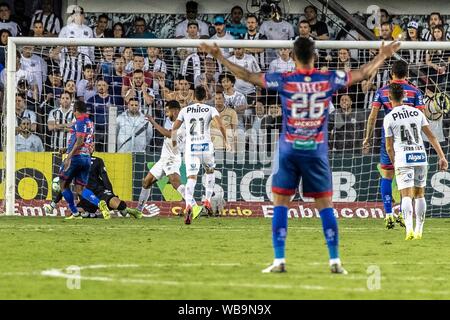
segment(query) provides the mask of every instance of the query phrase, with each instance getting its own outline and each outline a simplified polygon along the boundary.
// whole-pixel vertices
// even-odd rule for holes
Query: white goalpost
[[[215,43],[224,48],[255,48],[271,50],[293,47],[293,41],[264,40],[192,40],[158,39],[76,39],[54,38],[9,37],[7,49],[7,71],[5,116],[3,125],[6,135],[5,143],[3,147],[4,171],[4,189],[0,199],[4,199],[4,215],[15,215],[17,182],[16,173],[16,93],[17,89],[16,70],[17,50],[24,46],[45,47],[67,46],[118,47],[145,48],[152,47],[172,49],[183,48],[195,48],[204,42],[210,44]],[[365,155],[359,150],[346,149],[338,143],[330,147],[330,158],[332,159],[335,201],[343,203],[343,214],[348,203],[366,203],[381,200],[377,190],[379,175],[376,168],[379,156],[376,150],[370,155]],[[227,187],[222,189],[228,201],[256,202],[267,203],[269,198],[265,192],[270,182],[267,172],[268,165],[245,167],[232,162],[239,158],[239,154],[234,154],[220,169],[216,176],[218,185],[226,179]],[[411,81],[420,87],[430,89],[432,85],[437,88],[435,92],[436,100],[431,96],[428,101],[431,117],[436,114],[442,116],[435,121],[442,121],[443,114],[450,110],[450,105],[443,105],[438,101],[436,92],[440,94],[450,94],[450,81],[448,64],[445,73],[445,79],[438,83],[433,80],[427,82],[430,77],[428,73],[429,67],[424,60],[424,65],[410,69]],[[427,195],[427,200],[431,202],[433,216],[444,216],[450,213],[450,175],[446,173],[436,173],[435,164],[431,163],[434,169],[430,171]],[[365,63],[362,52],[379,49],[382,41],[316,41],[316,48],[335,59],[337,50],[342,49],[358,49],[358,55],[354,67]],[[401,42],[401,51],[450,51],[450,42]],[[359,145],[364,123],[361,117],[362,125],[356,128],[354,133],[342,131],[334,121],[331,129],[333,144],[337,138],[348,144]],[[365,89],[358,85],[350,97],[355,109],[366,116],[369,103],[364,104],[364,99],[371,100],[370,92],[376,89]],[[118,152],[116,142],[116,120],[119,115],[118,109],[114,107],[109,115],[109,130],[105,150],[112,154]],[[317,66],[327,71],[337,65],[323,60],[326,66]],[[333,102],[339,108],[341,95],[351,94],[347,92],[339,94]],[[395,59],[406,59],[400,51]],[[144,162],[139,170],[146,170],[146,163]],[[332,119],[342,125],[342,120]],[[444,143],[448,144],[448,132]],[[367,215],[374,214],[368,208]],[[355,217],[357,209],[363,206],[355,206]],[[302,198],[300,193],[298,200],[308,200]],[[300,216],[303,209],[297,209]],[[374,140],[375,148],[379,140]],[[132,190],[132,198],[137,197]],[[385,68],[389,73],[389,64]],[[378,79],[374,76],[374,85]],[[244,154],[246,140],[244,136]],[[360,210],[361,215],[367,214]],[[443,208],[440,213],[438,208]],[[258,116],[253,113],[252,117]]]

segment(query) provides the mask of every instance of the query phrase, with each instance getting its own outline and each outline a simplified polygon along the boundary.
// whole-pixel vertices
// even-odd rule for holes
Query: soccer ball
[[[60,192],[60,179],[59,177],[55,177],[52,182],[52,190],[55,194],[56,193]]]
[[[442,117],[443,113],[448,113],[450,109],[450,99],[448,95],[444,93],[436,93],[433,98],[429,99],[426,103],[426,107],[429,114],[428,117],[429,120],[437,121],[438,120]]]

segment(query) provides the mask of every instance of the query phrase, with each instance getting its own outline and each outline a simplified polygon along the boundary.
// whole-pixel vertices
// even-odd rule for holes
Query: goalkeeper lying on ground
[[[136,218],[142,218],[142,212],[136,209],[128,208],[125,202],[120,199],[114,194],[112,185],[109,179],[103,160],[100,158],[91,156],[91,165],[89,173],[89,179],[86,188],[91,190],[100,200],[104,200],[107,204],[110,210],[118,210],[124,217],[128,214]],[[77,205],[78,209],[83,213],[79,218],[95,218],[97,217],[96,213],[98,208],[85,199],[81,199]],[[45,204],[44,208],[46,215],[51,214],[56,207],[58,202],[62,199],[62,193],[58,192],[54,200],[49,204]]]

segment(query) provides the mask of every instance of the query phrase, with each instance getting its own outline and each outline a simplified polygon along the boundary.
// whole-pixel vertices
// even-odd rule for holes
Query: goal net
[[[207,103],[218,108],[233,150],[225,152],[219,128],[211,128],[217,166],[215,172],[216,182],[213,204],[221,216],[271,216],[271,176],[273,159],[281,126],[281,112],[280,99],[276,92],[268,91],[237,79],[215,60],[198,49],[199,40],[85,39],[9,38],[7,66],[0,76],[4,95],[1,122],[1,149],[0,211],[8,215],[44,215],[43,205],[52,201],[62,158],[59,151],[67,146],[68,131],[73,118],[72,105],[76,98],[87,102],[89,114],[95,124],[95,155],[103,159],[115,193],[132,207],[136,206],[144,177],[160,157],[164,137],[145,117],[151,115],[162,127],[166,121],[165,106],[168,100],[177,100],[183,108],[194,100],[193,89],[197,86],[205,86],[207,93]],[[409,82],[420,88],[425,97],[426,115],[446,154],[448,150],[450,97],[448,93],[450,42],[403,42],[401,51],[367,80],[335,93],[329,119],[329,154],[333,177],[333,199],[338,217],[384,217],[383,206],[379,189],[380,180],[379,159],[383,110],[379,113],[370,149],[362,150],[364,130],[376,91],[390,81],[391,63],[398,58],[407,61],[409,66]],[[291,57],[292,41],[229,40],[220,42],[224,55],[252,72],[289,72],[296,69]],[[358,68],[371,59],[381,43],[360,41],[317,41],[316,68],[324,71],[339,69],[347,71]],[[434,217],[448,216],[450,212],[450,173],[437,171],[437,157],[427,143],[430,164],[426,192],[429,214]],[[148,204],[154,204],[161,209],[160,215],[179,215],[183,208],[181,197],[165,176],[153,186]],[[303,197],[301,182],[289,212],[291,217],[316,217],[312,199]],[[69,212],[63,199],[51,215],[62,216]],[[203,183],[198,183],[195,198],[200,201],[204,192]],[[399,203],[401,197],[393,181],[393,201]],[[182,182],[186,181],[184,163],[180,169]],[[146,208],[143,215],[152,216],[156,212]]]

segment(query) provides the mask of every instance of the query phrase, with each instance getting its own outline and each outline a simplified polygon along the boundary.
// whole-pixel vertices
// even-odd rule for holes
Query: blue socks
[[[334,215],[333,208],[325,208],[319,212],[322,222],[324,234],[326,240],[329,253],[330,259],[335,259],[339,258],[338,245],[338,227],[336,219]]]
[[[99,198],[95,196],[95,195],[90,189],[84,188],[81,195],[83,198],[87,200],[94,205],[98,207],[99,202],[100,202]]]
[[[284,206],[274,206],[274,212],[272,220],[272,237],[275,256],[275,259],[285,259],[285,243],[287,232],[287,224],[288,216],[287,218],[288,208]]]
[[[392,179],[381,178],[380,186],[382,197],[384,208],[386,214],[392,214]]]
[[[78,210],[76,206],[74,201],[74,197],[72,192],[70,189],[66,189],[62,191],[62,194],[64,198],[68,204],[71,211],[73,215],[78,215]]]

